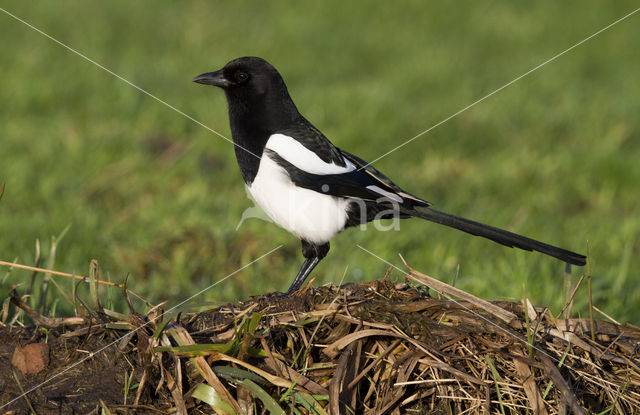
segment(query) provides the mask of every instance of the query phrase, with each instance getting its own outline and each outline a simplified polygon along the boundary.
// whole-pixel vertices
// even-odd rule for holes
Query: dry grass
[[[546,308],[532,306],[528,301],[487,303],[409,268],[409,278],[425,282],[440,293],[437,298],[427,297],[424,287],[381,280],[359,285],[329,286],[306,289],[290,297],[265,297],[221,306],[204,312],[176,315],[170,320],[162,316],[164,304],[151,308],[144,316],[132,310],[129,316],[82,304],[76,318],[52,319],[40,316],[15,294],[5,304],[0,331],[2,358],[17,344],[39,341],[45,332],[18,326],[12,316],[29,315],[38,325],[56,327],[46,331],[52,357],[46,372],[33,376],[11,375],[10,359],[1,359],[0,406],[72,364],[73,368],[1,410],[23,411],[32,406],[38,414],[83,409],[97,413],[149,413],[290,414],[533,413],[538,414],[577,413],[635,413],[640,407],[640,371],[639,362],[640,328],[611,322],[554,318]],[[86,392],[75,399],[59,400],[84,387]],[[79,351],[101,351],[90,358]],[[100,378],[101,388],[88,389]]]

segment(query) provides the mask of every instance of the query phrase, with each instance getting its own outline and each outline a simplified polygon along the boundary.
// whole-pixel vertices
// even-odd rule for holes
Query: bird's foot
[[[276,292],[269,293],[261,295],[255,298],[258,301],[264,301],[266,302],[279,300],[289,295],[288,293],[284,293],[276,291]]]

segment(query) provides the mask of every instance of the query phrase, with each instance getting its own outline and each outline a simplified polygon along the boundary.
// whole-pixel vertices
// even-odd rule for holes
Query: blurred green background
[[[300,111],[340,147],[370,161],[635,9],[637,2],[557,1],[426,2],[299,2],[161,1],[59,2],[3,0],[1,7],[230,138],[226,106],[222,91],[189,82],[196,75],[219,68],[232,58],[251,54],[265,58],[280,70]],[[106,278],[120,282],[129,273],[129,287],[155,301],[178,302],[282,243],[284,247],[193,300],[227,301],[287,288],[302,261],[298,240],[272,224],[251,218],[235,230],[244,210],[254,205],[246,196],[231,144],[7,15],[0,12],[0,181],[7,184],[0,206],[0,259],[32,265],[39,238],[46,266],[52,237],[71,227],[57,247],[54,269],[87,275],[91,258],[98,259]],[[436,208],[509,229],[577,252],[591,252],[594,305],[621,321],[640,322],[639,242],[640,136],[640,13],[636,14],[374,164],[407,190],[433,202]],[[450,283],[486,299],[520,299],[525,292],[535,303],[561,309],[564,265],[547,256],[514,250],[434,224],[413,220],[401,222],[400,231],[350,230],[333,239],[331,252],[314,273],[316,284],[365,281],[383,277],[386,265],[358,248],[357,243],[397,265],[400,252],[414,268]],[[26,293],[32,273],[1,268],[2,291],[21,281],[20,293]],[[586,316],[586,284],[577,294],[575,315]],[[47,301],[62,313],[70,307],[52,290]],[[71,291],[72,282],[58,277],[62,289]],[[574,281],[587,269],[573,267]]]

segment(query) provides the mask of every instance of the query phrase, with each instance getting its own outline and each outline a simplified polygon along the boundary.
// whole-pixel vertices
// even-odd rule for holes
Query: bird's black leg
[[[298,290],[306,279],[312,270],[318,264],[320,260],[316,257],[317,258],[307,259],[305,260],[302,266],[285,295],[288,295]]]
[[[325,257],[329,250],[330,246],[328,242],[322,245],[318,245],[302,240],[302,249],[304,257],[306,258],[303,264],[285,295],[288,295],[298,290],[312,271],[320,261]]]

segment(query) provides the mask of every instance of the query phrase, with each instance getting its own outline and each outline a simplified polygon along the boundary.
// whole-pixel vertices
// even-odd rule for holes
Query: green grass
[[[179,2],[145,0],[134,2],[3,2],[2,7],[230,138],[224,95],[220,91],[189,82],[194,75],[219,68],[232,58],[251,54],[267,58],[281,71],[301,112],[340,147],[372,160],[636,8],[636,2],[461,2],[424,5],[420,2],[362,4],[333,1],[311,3]],[[282,243],[285,247],[206,293],[200,300],[229,300],[286,288],[302,260],[298,241],[272,224],[254,219],[235,229],[244,209],[250,206],[229,143],[13,19],[0,12],[0,181],[7,184],[0,206],[0,259],[33,264],[35,240],[40,238],[45,254],[50,237],[72,225],[57,249],[56,270],[88,274],[89,260],[95,257],[112,280],[120,281],[129,273],[129,287],[155,300],[184,298]],[[640,214],[640,136],[639,13],[374,164],[406,189],[434,203],[437,208],[502,227],[582,253],[591,246],[594,304],[619,320],[640,323]],[[517,298],[525,281],[531,301],[561,309],[563,264],[543,255],[516,251],[436,225],[413,220],[403,222],[399,232],[348,230],[333,240],[330,255],[316,270],[317,284],[339,280],[348,265],[347,282],[380,278],[387,266],[356,247],[356,243],[399,265],[398,252],[415,268],[449,282],[460,265],[456,286],[488,299]],[[16,270],[7,276],[1,270],[2,287],[29,280],[30,273]],[[574,310],[586,317],[586,293],[577,296]]]

